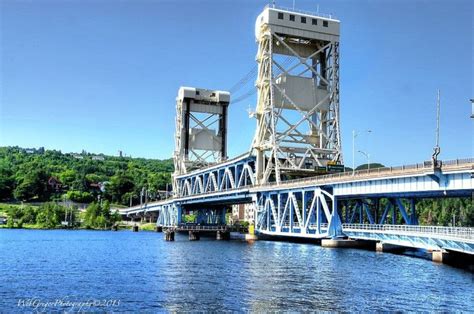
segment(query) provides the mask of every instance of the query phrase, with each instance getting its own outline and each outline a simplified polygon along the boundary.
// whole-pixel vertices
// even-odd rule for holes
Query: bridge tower
[[[188,173],[188,172],[208,165],[214,163],[223,161],[227,159],[226,135],[227,133],[227,110],[230,99],[230,93],[223,91],[217,91],[197,88],[181,87],[178,92],[176,103],[176,122],[175,141],[174,164],[175,168],[173,184],[173,190],[177,192],[176,176]]]
[[[299,12],[267,6],[257,18],[255,31],[256,39],[259,45],[256,59],[258,63],[258,76],[256,84],[258,96],[255,114],[257,126],[252,145],[253,152],[256,156],[256,178],[258,184],[274,181],[279,182],[287,175],[297,176],[314,175],[315,168],[342,163],[342,157],[339,120],[339,32],[340,22],[332,17]]]

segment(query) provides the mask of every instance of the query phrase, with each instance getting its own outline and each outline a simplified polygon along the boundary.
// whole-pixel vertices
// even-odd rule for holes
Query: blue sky
[[[241,79],[255,64],[256,45],[254,35],[255,18],[269,1],[111,1],[107,0],[21,1],[2,0],[0,4],[1,13],[0,116],[0,146],[13,145],[59,149],[65,152],[85,150],[98,153],[117,154],[118,149],[133,157],[169,158],[173,150],[175,99],[179,86],[193,86],[214,89],[228,89]],[[436,88],[441,88],[441,159],[474,156],[474,122],[469,117],[471,109],[468,99],[473,97],[473,1],[296,1],[296,8],[335,14],[341,21],[341,125],[345,164],[352,165],[352,130],[372,130],[371,134],[362,133],[357,139],[357,149],[371,153],[371,161],[392,165],[420,162],[430,158],[434,144]],[[229,156],[237,155],[249,149],[256,121],[248,118],[247,109],[256,105],[254,96],[230,107],[229,128]],[[234,95],[234,99],[252,88],[251,82]],[[291,7],[294,1],[276,0],[277,5]],[[357,153],[356,164],[365,163],[365,157]]]

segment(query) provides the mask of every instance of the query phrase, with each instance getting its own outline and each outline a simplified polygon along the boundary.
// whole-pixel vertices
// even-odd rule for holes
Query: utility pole
[[[474,119],[474,98],[472,99],[470,99],[472,109],[471,110],[471,114],[470,118]]]
[[[437,108],[436,127],[436,144],[433,150],[434,150],[432,157],[433,168],[436,168],[438,165],[438,156],[440,153],[439,139],[440,129],[440,91],[438,88],[437,95]]]

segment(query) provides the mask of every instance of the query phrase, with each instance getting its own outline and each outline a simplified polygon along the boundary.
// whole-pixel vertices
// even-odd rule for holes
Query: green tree
[[[121,203],[126,204],[127,200],[125,200],[121,197],[126,194],[133,191],[135,187],[132,177],[124,172],[120,171],[112,177],[106,187],[106,191],[112,201]]]
[[[67,169],[65,170],[59,174],[59,178],[63,185],[67,186],[68,187],[72,187],[78,175],[77,171],[73,169]]]
[[[37,224],[43,227],[48,228],[55,228],[60,225],[62,220],[65,216],[65,212],[66,208],[58,204],[51,202],[45,203],[39,207],[38,212],[36,219]]]
[[[12,197],[12,193],[14,189],[14,184],[13,173],[11,165],[5,160],[1,160],[0,158],[0,200],[7,200],[11,198]]]
[[[19,200],[28,201],[32,200],[34,198],[42,199],[46,199],[48,195],[48,189],[47,182],[49,177],[47,173],[42,169],[38,169],[30,168],[27,173],[19,173],[17,176],[17,185],[14,191],[14,197]],[[33,167],[33,165],[30,166]]]

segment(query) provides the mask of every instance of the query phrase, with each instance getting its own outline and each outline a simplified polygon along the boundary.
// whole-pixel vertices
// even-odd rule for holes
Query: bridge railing
[[[425,226],[403,225],[391,225],[369,224],[343,224],[343,230],[348,231],[382,231],[397,232],[407,234],[413,233],[414,234],[421,234],[440,235],[447,236],[455,238],[470,239],[474,240],[474,228],[470,227],[454,227],[432,226]]]
[[[302,183],[306,182],[311,183],[327,183],[345,179],[348,180],[354,180],[354,178],[364,178],[373,175],[379,176],[384,174],[389,175],[417,173],[421,171],[433,170],[433,165],[431,161],[426,161],[422,163],[392,167],[385,167],[353,171],[348,171],[339,173],[316,176],[309,177],[284,181],[279,184],[282,185],[288,185]],[[472,166],[474,163],[474,158],[467,158],[463,159],[460,159],[444,161],[442,163],[443,167],[448,168],[463,166]],[[261,185],[261,187],[276,186],[278,182],[271,182]]]
[[[173,228],[177,230],[178,231],[224,231],[228,229],[231,229],[226,225],[202,225],[190,224],[192,225],[186,224],[181,224]]]

